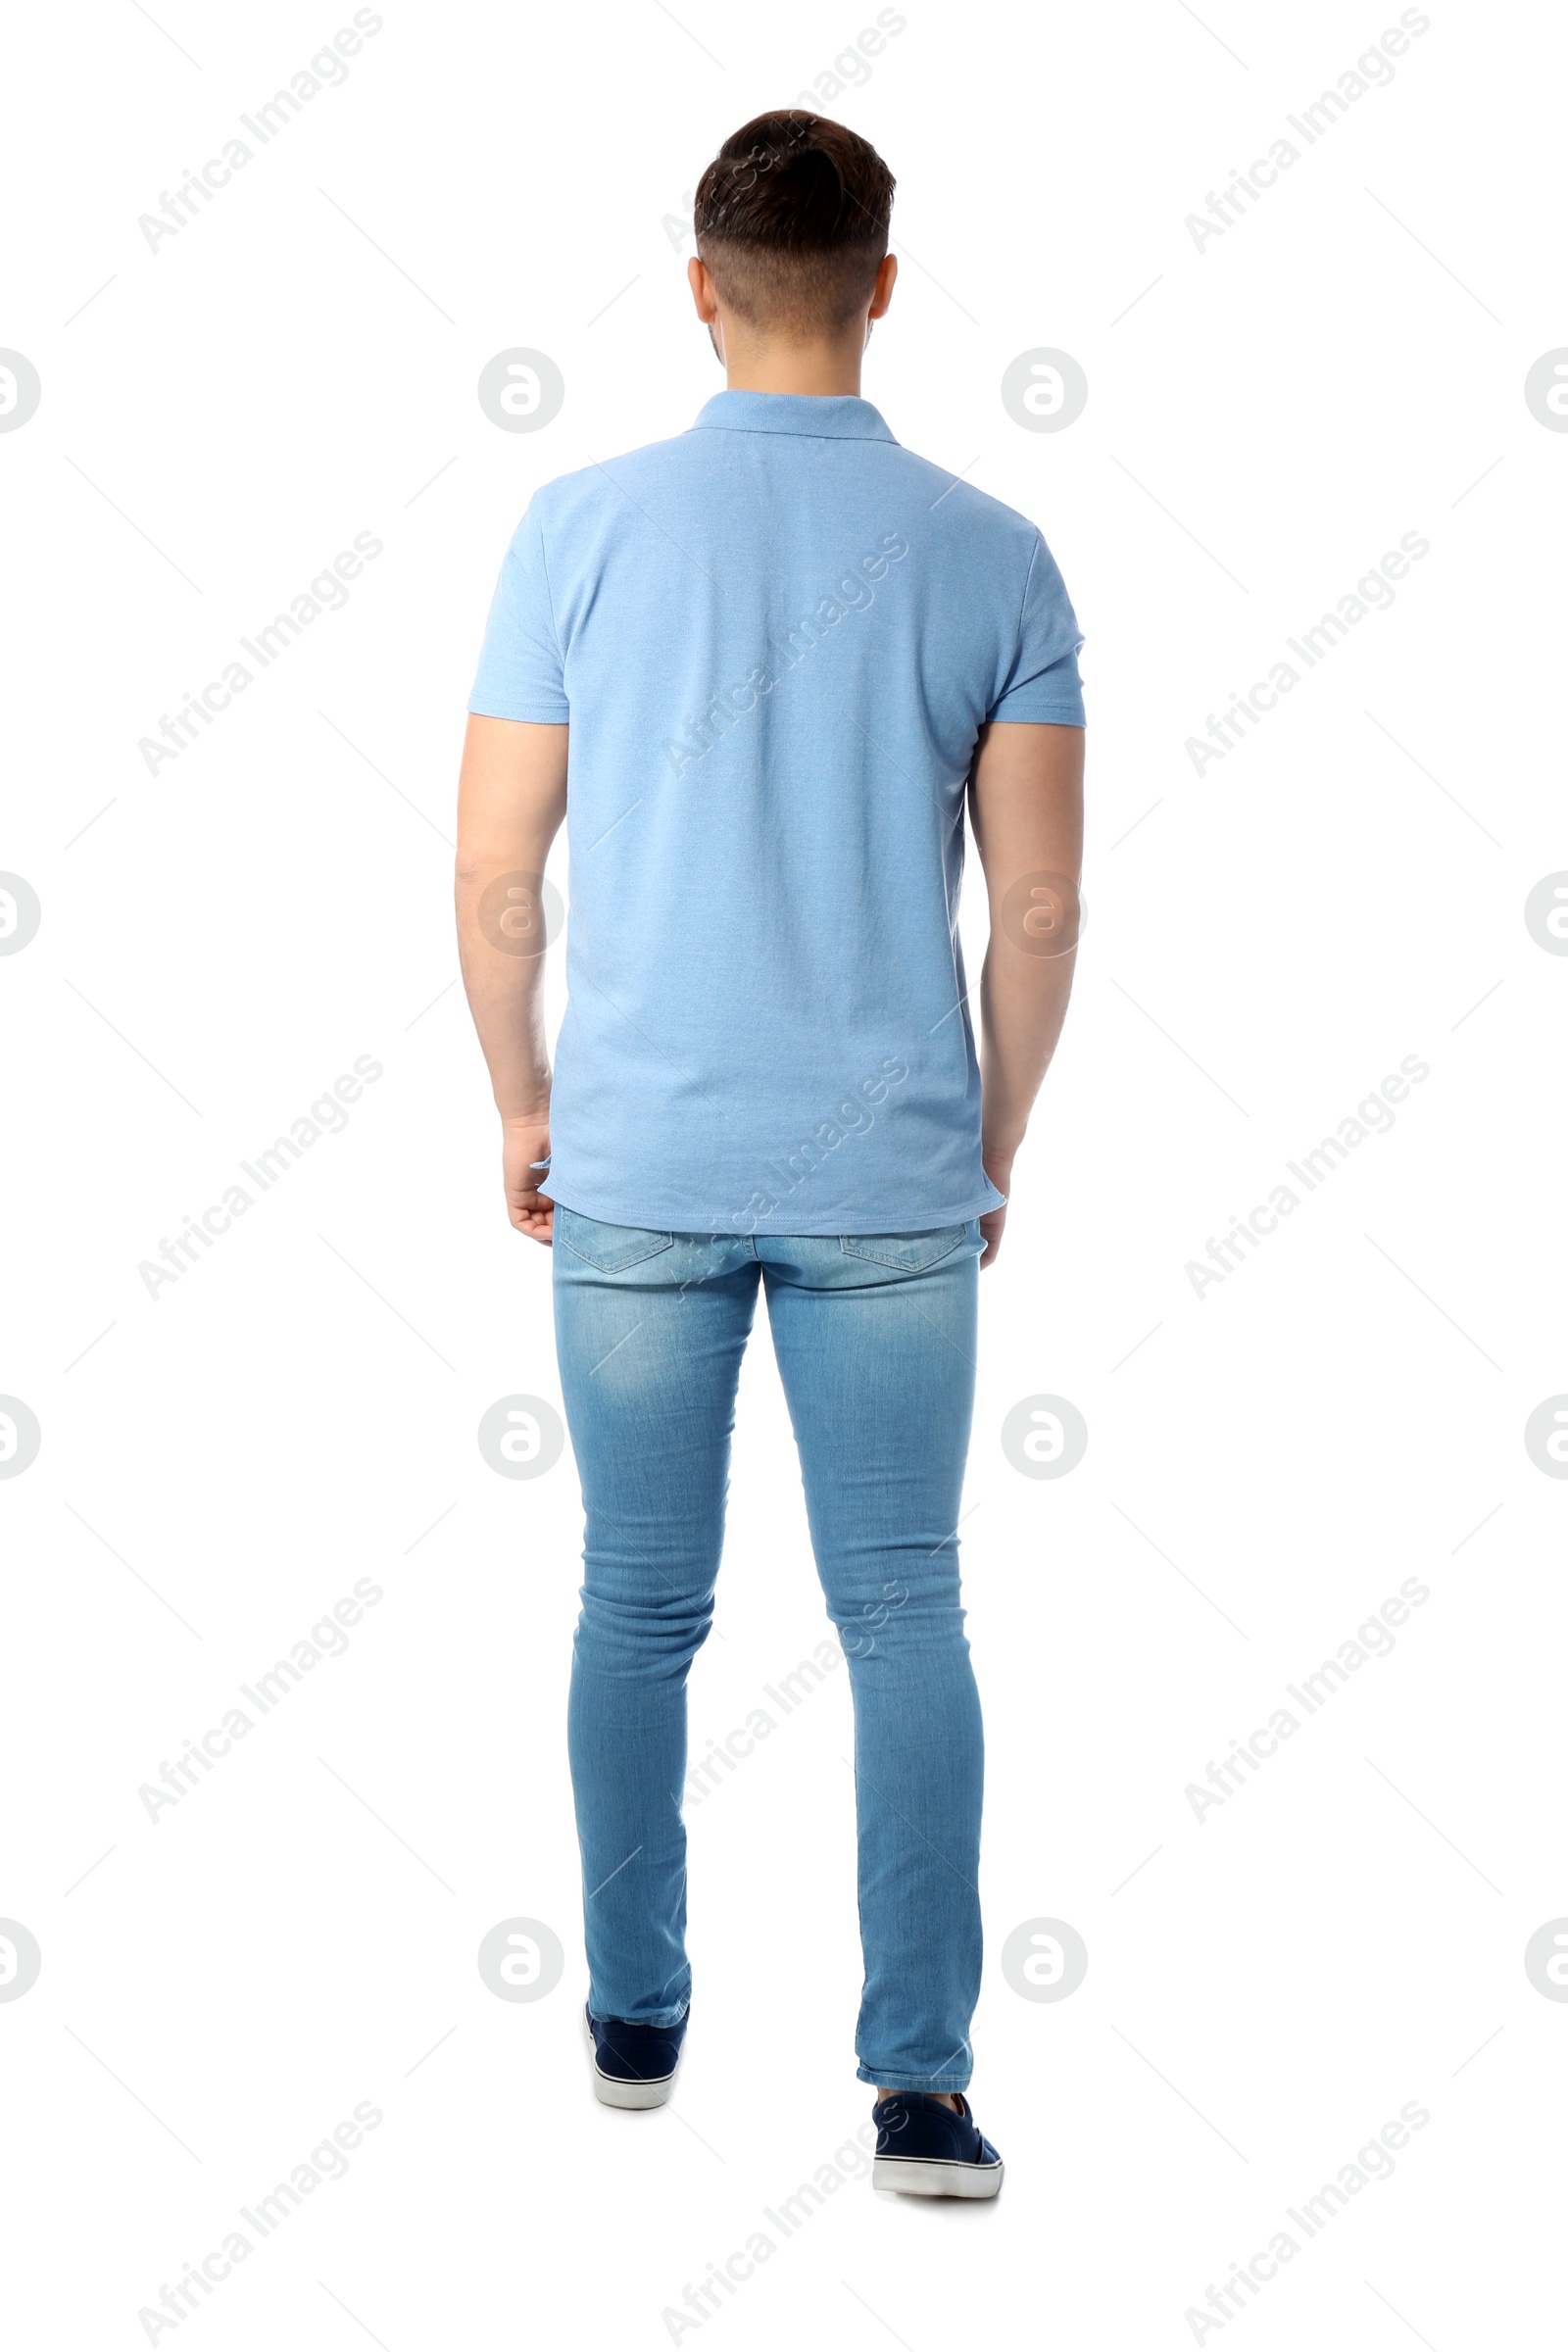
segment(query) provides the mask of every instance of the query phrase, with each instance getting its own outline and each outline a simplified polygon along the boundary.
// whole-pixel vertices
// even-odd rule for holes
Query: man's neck
[[[859,396],[862,346],[839,343],[790,346],[759,344],[730,349],[726,356],[726,381],[728,389],[823,397]]]

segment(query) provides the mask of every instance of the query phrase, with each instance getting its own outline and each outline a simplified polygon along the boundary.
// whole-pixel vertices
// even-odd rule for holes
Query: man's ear
[[[688,262],[688,281],[691,288],[698,317],[707,325],[713,353],[720,366],[726,365],[718,305],[711,275],[700,259],[695,257]]]
[[[694,257],[688,261],[687,275],[698,317],[706,323],[711,325],[717,317],[717,306],[710,274],[700,258]]]
[[[898,271],[897,257],[889,252],[879,266],[867,317],[873,320],[884,316],[889,308]]]

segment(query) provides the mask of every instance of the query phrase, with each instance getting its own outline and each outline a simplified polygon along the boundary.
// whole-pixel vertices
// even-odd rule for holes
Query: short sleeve
[[[1042,536],[1037,534],[1020,611],[1016,651],[988,717],[999,720],[1085,725],[1085,714],[1076,656],[1084,640],[1059,571]]]
[[[467,706],[470,712],[521,721],[564,724],[570,718],[539,520],[531,506],[507,551],[492,601],[476,676]]]

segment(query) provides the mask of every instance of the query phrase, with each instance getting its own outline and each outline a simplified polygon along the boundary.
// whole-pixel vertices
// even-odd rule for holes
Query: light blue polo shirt
[[[681,436],[557,479],[537,491],[503,562],[469,710],[506,719],[568,724],[566,991],[552,1098],[550,1196],[599,1221],[701,1233],[896,1233],[962,1222],[1001,1202],[981,1166],[980,1082],[956,926],[967,778],[979,728],[989,719],[1083,725],[1077,623],[1056,565],[1034,523],[901,446],[865,400],[724,390]]]

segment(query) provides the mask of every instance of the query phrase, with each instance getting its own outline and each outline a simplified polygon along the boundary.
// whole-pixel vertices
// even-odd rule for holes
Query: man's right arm
[[[543,984],[545,940],[542,880],[549,851],[566,811],[567,725],[524,723],[484,715],[469,715],[460,781],[456,895],[460,957],[470,1010],[490,1073],[503,1130],[503,1169],[510,1220],[517,1231],[548,1245],[553,1237],[553,1201],[540,1191],[539,1163],[549,1155],[551,1071],[544,1028]]]
[[[982,728],[968,785],[971,822],[986,880],[992,929],[981,977],[982,1151],[986,1174],[1003,1193],[1010,1191],[1012,1162],[1063,1024],[1072,983],[1079,928],[1083,816],[1084,730],[1072,725],[993,721]],[[981,1217],[985,1267],[999,1253],[1005,1208]]]

